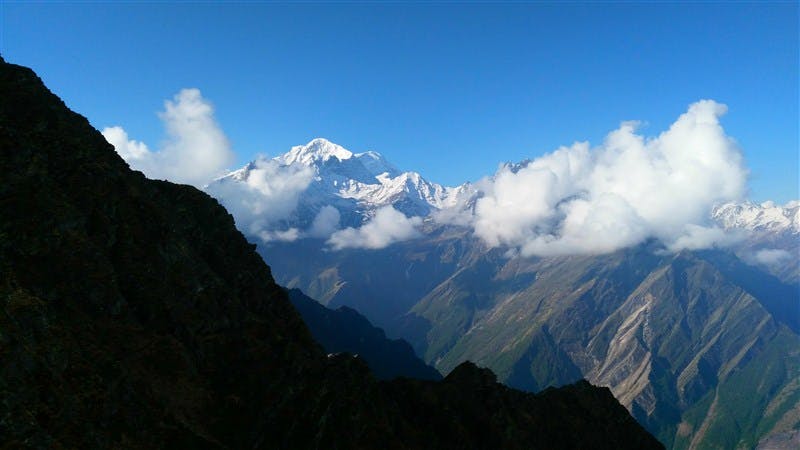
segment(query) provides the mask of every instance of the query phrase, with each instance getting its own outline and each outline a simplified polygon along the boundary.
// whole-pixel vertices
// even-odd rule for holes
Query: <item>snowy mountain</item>
[[[750,202],[740,203],[729,203],[718,206],[712,212],[712,217],[726,229],[742,229],[756,232],[785,233],[800,234],[800,201],[791,201],[784,205],[776,205],[772,202],[766,202],[759,204]]]
[[[772,201],[759,204],[749,202],[724,204],[713,209],[711,217],[727,230],[742,232],[743,239],[734,246],[734,250],[741,259],[751,264],[760,266],[783,281],[789,283],[800,284],[800,201],[795,200],[782,205],[775,205]]]
[[[504,212],[516,217],[517,211],[522,211],[520,221],[527,224],[528,228],[544,227],[540,233],[557,235],[563,231],[560,225],[547,229],[546,221],[527,223],[526,208],[552,194],[538,194],[553,186],[545,184],[533,191],[524,191],[536,172],[527,169],[534,163],[557,173],[557,167],[529,160],[506,164],[480,188],[469,183],[454,187],[447,187],[427,180],[417,172],[400,170],[375,151],[356,153],[323,138],[317,138],[304,145],[295,146],[285,153],[273,158],[260,158],[214,181],[206,189],[232,212],[241,230],[264,241],[279,240],[289,241],[304,237],[327,237],[338,230],[361,227],[374,218],[379,209],[390,206],[408,218],[433,216],[435,223],[457,225],[480,225],[485,235],[487,228],[504,238],[509,222],[498,221],[492,213],[492,205],[517,204],[519,209]],[[797,241],[791,237],[800,234],[800,202],[794,201],[782,206],[771,203],[726,203],[713,208],[710,218],[727,231],[746,231],[748,251],[793,247],[793,242],[778,243],[776,239]],[[496,197],[484,205],[483,216],[477,218],[475,209],[478,198],[488,194]],[[563,213],[563,205],[554,203],[548,207],[554,218]],[[579,189],[578,194],[564,197],[567,202],[587,194]],[[568,180],[571,175],[566,173],[558,178]]]
[[[403,172],[384,159],[379,153],[372,151],[354,153],[325,139],[317,138],[304,145],[294,146],[286,153],[271,159],[256,160],[244,167],[214,181],[206,190],[224,201],[228,195],[217,195],[222,185],[237,183],[253,186],[268,184],[268,188],[259,190],[267,193],[275,191],[290,183],[282,181],[289,174],[307,174],[307,183],[299,188],[296,210],[282,219],[285,227],[297,227],[302,229],[312,225],[313,221],[325,206],[332,206],[338,210],[340,227],[358,227],[372,217],[377,209],[390,205],[408,217],[425,217],[437,210],[456,205],[461,200],[472,194],[474,190],[469,183],[456,187],[447,187],[428,181],[416,172]],[[258,180],[267,175],[270,180]]]

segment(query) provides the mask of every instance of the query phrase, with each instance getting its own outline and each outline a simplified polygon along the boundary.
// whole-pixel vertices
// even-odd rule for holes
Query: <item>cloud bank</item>
[[[183,89],[170,100],[165,101],[163,111],[158,114],[165,127],[167,138],[159,150],[151,151],[144,143],[129,139],[124,129],[118,126],[104,128],[102,132],[107,141],[113,145],[118,153],[133,169],[142,171],[148,178],[159,179],[166,179],[177,183],[190,184],[200,188],[220,174],[234,162],[235,156],[226,137],[215,120],[212,105],[203,97],[198,89]]]
[[[376,211],[375,216],[368,222],[356,229],[351,227],[334,232],[327,242],[335,251],[347,248],[356,248],[379,249],[384,248],[396,242],[412,239],[421,236],[416,227],[422,224],[422,219],[418,217],[407,218],[404,214],[398,211],[391,206],[384,206]]]
[[[745,191],[747,172],[743,166],[742,157],[734,141],[725,134],[718,120],[726,111],[726,106],[709,100],[693,103],[663,134],[649,139],[637,133],[637,122],[623,122],[598,148],[590,148],[588,143],[577,143],[518,166],[503,165],[494,176],[477,183],[483,196],[476,201],[471,224],[476,235],[492,247],[505,246],[516,249],[524,256],[543,256],[585,253],[606,253],[654,238],[660,240],[668,250],[696,249],[731,243],[731,237],[709,222],[710,211],[715,204],[739,199]]]
[[[725,134],[719,120],[728,108],[709,99],[694,103],[666,131],[651,139],[637,133],[638,122],[623,122],[618,129],[609,133],[602,144],[592,149],[588,143],[576,143],[522,164],[502,166],[495,174],[476,183],[477,195],[455,207],[434,212],[436,222],[470,227],[489,247],[505,247],[523,256],[607,253],[657,238],[668,252],[728,245],[738,238],[709,222],[711,209],[718,204],[739,200],[744,193],[747,173],[735,142]],[[331,249],[359,248],[380,249],[396,242],[419,237],[420,217],[409,218],[389,205],[377,210],[373,218],[359,228],[340,229],[340,212],[332,206],[322,206],[309,226],[302,230],[292,226],[300,198],[314,180],[314,168],[297,163],[287,165],[261,157],[246,168],[206,187],[231,212],[242,231],[265,241],[291,241],[305,237],[324,238]],[[147,176],[203,187],[234,161],[230,144],[214,118],[213,109],[197,89],[185,89],[166,102],[160,116],[168,137],[158,151],[151,151],[144,143],[130,139],[123,128],[116,126],[102,130],[105,137],[134,169],[142,170]],[[766,264],[786,257],[778,253],[765,253],[756,258]]]

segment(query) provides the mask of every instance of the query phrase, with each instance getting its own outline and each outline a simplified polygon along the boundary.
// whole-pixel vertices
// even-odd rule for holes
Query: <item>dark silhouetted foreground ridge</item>
[[[464,363],[441,382],[405,379],[377,381],[359,357],[325,355],[259,256],[235,228],[232,217],[211,197],[191,187],[150,180],[129,168],[85,118],[68,110],[30,69],[0,62],[0,295],[0,447],[75,448],[660,448],[660,444],[642,429],[608,391],[582,382],[533,396],[496,384],[492,373]]]

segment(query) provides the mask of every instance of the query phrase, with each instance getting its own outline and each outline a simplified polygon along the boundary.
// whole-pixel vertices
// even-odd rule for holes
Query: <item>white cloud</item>
[[[119,155],[130,164],[133,161],[152,157],[151,153],[145,144],[139,141],[129,140],[127,134],[123,128],[119,126],[105,128],[102,133],[108,142],[112,144]]]
[[[326,205],[317,213],[307,234],[312,237],[322,238],[326,238],[330,236],[339,228],[340,214],[338,210],[334,207]]]
[[[748,262],[768,266],[776,266],[788,262],[792,260],[792,254],[788,251],[780,249],[762,249],[744,258]]]
[[[473,221],[475,234],[491,246],[507,246],[518,249],[525,256],[582,253],[604,253],[642,242],[649,238],[658,238],[668,249],[701,248],[724,244],[730,240],[722,230],[709,226],[710,209],[717,203],[739,199],[744,191],[747,174],[738,148],[719,125],[719,118],[727,111],[725,106],[708,99],[693,104],[670,128],[657,137],[648,139],[636,133],[637,122],[623,122],[619,128],[608,135],[601,146],[590,150],[588,143],[577,143],[536,159],[521,167],[502,166],[492,179],[482,180],[478,185],[485,195],[477,201]]]
[[[333,233],[327,243],[337,250],[348,248],[362,248],[377,249],[384,248],[396,242],[417,238],[420,234],[415,227],[421,225],[422,219],[418,217],[407,218],[404,214],[396,210],[391,206],[384,206],[376,211],[375,216],[368,222],[357,229],[350,227]]]
[[[289,218],[296,209],[300,195],[306,190],[313,179],[314,172],[311,167],[300,164],[282,165],[274,160],[261,157],[234,177],[222,179],[209,185],[206,189],[208,193],[218,199],[235,218],[238,228],[246,234],[258,236],[266,242],[274,240],[291,241],[300,237],[300,232],[293,228],[283,231],[275,231],[282,221]]]
[[[437,223],[445,225],[453,225],[463,227],[471,227],[474,221],[474,217],[469,205],[464,202],[459,202],[454,205],[438,210],[434,210],[431,214],[432,219]]]
[[[655,237],[670,251],[728,245],[734,238],[709,222],[710,209],[716,204],[738,200],[744,192],[747,174],[738,148],[721,127],[718,119],[727,111],[725,106],[706,99],[692,105],[668,130],[651,139],[637,133],[637,122],[624,122],[594,149],[587,143],[576,143],[521,165],[500,167],[493,177],[477,182],[478,198],[467,196],[455,206],[433,213],[436,222],[467,225],[491,247],[501,246],[524,256],[611,252]],[[389,206],[378,210],[372,220],[360,227],[339,230],[340,212],[332,206],[323,206],[305,231],[291,226],[300,196],[313,181],[314,169],[300,164],[285,165],[262,157],[233,179],[225,179],[206,188],[233,214],[241,231],[268,241],[289,241],[308,236],[328,239],[331,248],[384,248],[392,243],[417,237],[421,218],[408,218]],[[203,187],[234,161],[229,143],[213,116],[213,108],[197,89],[184,89],[166,103],[160,115],[168,137],[157,151],[150,150],[144,143],[130,139],[123,128],[116,126],[102,130],[105,137],[134,169],[142,170],[150,178],[162,178]]]
[[[293,227],[286,230],[281,231],[277,231],[263,230],[257,233],[258,237],[264,242],[278,241],[287,242],[292,242],[296,240],[301,237],[300,231],[296,228]]]
[[[743,237],[740,233],[734,232],[730,232],[716,226],[704,226],[688,224],[685,228],[683,233],[667,244],[667,250],[674,252],[682,250],[696,250],[714,247],[727,247],[741,240]]]
[[[128,139],[127,133],[119,126],[105,128],[102,133],[132,168],[141,171],[151,179],[165,179],[179,183],[191,184],[200,188],[222,173],[234,160],[235,156],[226,137],[214,118],[212,105],[203,97],[198,89],[183,89],[170,100],[165,101],[164,110],[158,114],[165,127],[167,139],[158,151],[150,151],[144,143]]]

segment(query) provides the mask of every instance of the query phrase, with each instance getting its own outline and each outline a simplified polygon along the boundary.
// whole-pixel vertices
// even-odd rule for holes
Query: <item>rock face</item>
[[[440,383],[409,379],[379,383],[360,359],[342,355],[328,358],[313,338],[262,260],[235,227],[231,216],[213,199],[191,187],[147,180],[139,172],[131,172],[98,132],[49,92],[31,70],[0,61],[0,306],[0,440],[3,447],[144,448],[660,448],[660,444],[645,432],[607,390],[580,383],[533,396],[498,385],[486,372],[466,364]]]

